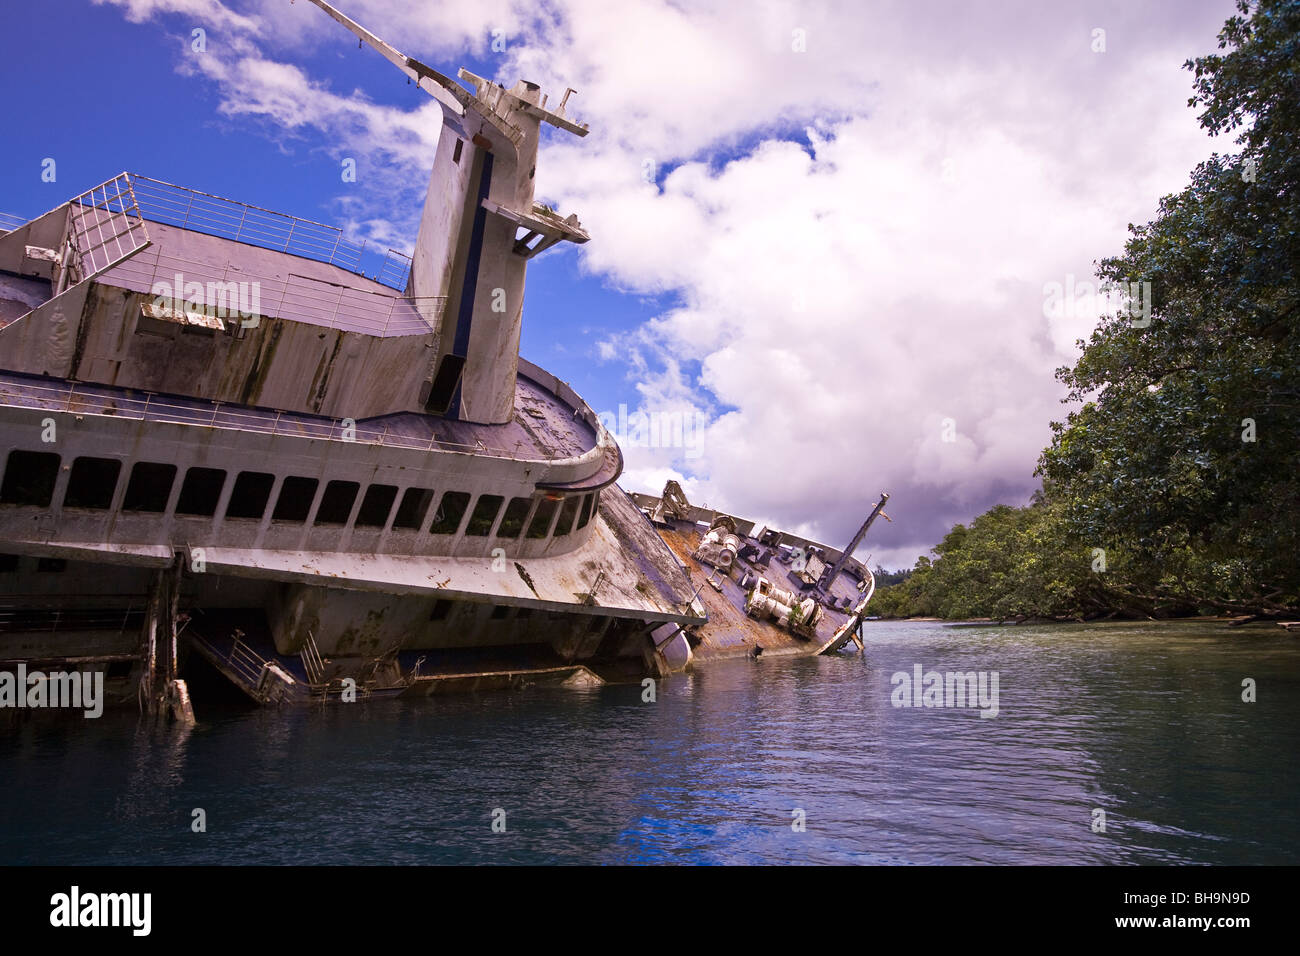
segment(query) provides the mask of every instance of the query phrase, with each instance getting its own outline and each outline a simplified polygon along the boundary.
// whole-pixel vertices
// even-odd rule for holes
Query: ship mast
[[[505,423],[512,419],[527,260],[560,241],[586,242],[589,237],[574,214],[564,218],[534,200],[536,161],[542,122],[578,136],[587,136],[588,126],[570,121],[565,112],[570,89],[554,111],[536,83],[520,80],[510,90],[461,68],[457,76],[474,87],[473,93],[442,73],[406,55],[322,0],[309,0],[386,58],[441,105],[444,118],[420,223],[407,292],[437,335],[420,400],[429,413],[487,424]]]
[[[850,543],[823,579],[823,583],[819,589],[824,593],[829,594],[831,586],[858,547],[861,543],[870,527],[878,515],[882,515],[887,521],[891,521],[888,515],[883,513],[883,509],[889,497],[888,493],[882,492],[879,500]]]

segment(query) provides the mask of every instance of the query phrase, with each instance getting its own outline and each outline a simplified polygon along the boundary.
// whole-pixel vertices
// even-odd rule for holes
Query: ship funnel
[[[444,119],[436,151],[406,291],[438,334],[420,399],[428,412],[480,423],[505,423],[513,416],[526,268],[529,259],[560,241],[586,242],[589,237],[574,215],[567,218],[534,201],[536,161],[542,121],[582,137],[589,129],[568,119],[560,111],[548,111],[539,85],[522,80],[509,89],[461,69],[457,77],[474,87],[472,92],[441,73],[400,52],[322,0],[310,0],[376,50],[440,103]]]

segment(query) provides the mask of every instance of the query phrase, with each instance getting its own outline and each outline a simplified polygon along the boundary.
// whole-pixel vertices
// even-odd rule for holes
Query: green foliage
[[[1102,609],[1100,581],[1092,570],[1092,552],[1067,534],[1057,509],[1040,502],[1021,509],[1000,505],[977,517],[969,527],[958,524],[935,549],[936,561],[922,557],[906,582],[879,590],[871,605],[872,612],[884,617],[935,616],[951,619],[987,617],[1002,619],[1037,617],[1076,617]]]

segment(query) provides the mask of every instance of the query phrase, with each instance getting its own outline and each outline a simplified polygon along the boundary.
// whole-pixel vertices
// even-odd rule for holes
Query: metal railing
[[[152,221],[331,264],[363,276],[366,257],[379,262],[374,280],[399,291],[406,290],[412,259],[397,250],[385,249],[369,240],[349,239],[340,228],[136,174],[123,173],[71,200],[76,209],[73,232],[78,254],[91,257],[83,266],[86,276],[102,268],[107,258],[94,252],[113,243],[117,259],[144,244],[140,240],[123,245],[120,238],[144,234],[143,221]],[[29,221],[22,217],[0,212],[0,233],[10,232]]]
[[[310,629],[299,654],[309,683],[315,685],[323,682],[324,670],[324,663]]]
[[[396,250],[389,249],[385,256],[383,263],[376,277],[376,281],[405,292],[412,264],[412,258]]]
[[[20,389],[9,389],[0,379],[0,404],[18,407],[32,407],[77,414],[202,426],[292,437],[341,441],[426,451],[442,450],[500,457],[517,457],[516,452],[478,440],[472,443],[460,443],[432,437],[422,438],[390,433],[386,422],[382,428],[361,424],[349,424],[337,419],[320,420],[276,410],[255,410],[243,405],[227,405],[219,402],[197,407],[172,404],[149,392],[143,400],[97,393],[94,386],[80,389],[77,384],[39,385],[24,383]]]
[[[237,674],[248,682],[250,686],[257,688],[267,661],[254,651],[239,638],[234,638],[229,652],[224,659],[228,666]]]
[[[124,173],[70,200],[67,238],[77,256],[76,279],[80,280],[96,275],[148,245],[149,239],[129,175]]]
[[[147,177],[134,175],[135,191],[145,218],[157,222],[324,262],[361,274],[363,258],[370,241],[348,239],[339,228]],[[390,252],[395,257],[392,263],[386,258],[378,280],[399,290],[405,287],[410,260],[406,259],[406,272],[401,269],[401,254]]]
[[[250,690],[256,689],[267,661],[254,651],[237,636],[233,636],[230,651],[222,651],[210,640],[191,630],[186,637],[214,660],[222,663],[236,676],[245,682]]]
[[[141,207],[147,218],[177,227],[293,254],[337,265],[355,271],[359,265],[364,245],[345,238],[342,229],[139,175],[134,177]]]

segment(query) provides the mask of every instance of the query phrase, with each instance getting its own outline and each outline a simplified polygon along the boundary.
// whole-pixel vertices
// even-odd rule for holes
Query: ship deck
[[[417,309],[414,301],[386,285],[333,264],[146,219],[151,245],[105,271],[96,281],[142,294],[154,293],[156,283],[172,284],[177,273],[183,276],[184,283],[258,283],[261,315],[380,337],[430,334],[434,330]]]
[[[450,451],[529,460],[550,460],[581,456],[596,446],[597,433],[571,406],[521,372],[517,380],[514,417],[510,422],[498,425],[479,424],[414,413],[398,413],[357,421],[354,441],[393,447]],[[340,419],[164,394],[0,371],[0,405],[210,427],[324,440],[344,440],[344,426]]]
[[[683,564],[706,609],[709,621],[694,630],[699,642],[693,649],[696,658],[702,660],[753,655],[756,651],[766,655],[789,655],[810,654],[830,640],[836,630],[849,619],[847,612],[827,607],[817,628],[818,640],[803,638],[769,621],[759,621],[745,613],[746,590],[734,579],[694,560],[690,555],[699,546],[702,536],[700,527],[694,523],[674,522],[672,527],[658,527],[660,536]],[[774,556],[767,568],[754,568],[741,558],[736,559],[737,566],[764,577],[776,587],[802,595],[810,594],[778,557]],[[855,605],[862,597],[851,579],[842,573],[831,586],[831,596],[842,602],[846,598]],[[711,577],[720,582],[722,590],[718,591],[705,582]]]

